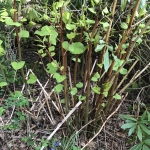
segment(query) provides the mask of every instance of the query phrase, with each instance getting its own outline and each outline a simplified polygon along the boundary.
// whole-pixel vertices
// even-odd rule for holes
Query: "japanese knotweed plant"
[[[58,2],[54,2],[50,8],[50,13],[44,14],[42,19],[47,21],[49,25],[44,25],[40,30],[36,30],[35,33],[37,35],[39,43],[39,48],[38,53],[44,58],[48,57],[47,67],[43,68],[56,80],[55,92],[58,94],[63,91],[63,97],[65,104],[65,108],[66,114],[78,101],[82,100],[83,104],[75,115],[75,122],[76,128],[88,123],[90,119],[95,119],[94,124],[96,126],[101,118],[104,118],[114,110],[118,103],[122,98],[122,93],[126,90],[120,88],[128,75],[137,62],[137,60],[133,61],[129,59],[134,47],[139,45],[142,41],[142,38],[149,30],[150,21],[146,20],[149,16],[146,13],[147,4],[139,0],[130,2],[126,1],[121,1],[121,4],[116,0],[111,3],[104,3],[100,0],[92,0],[82,4],[82,9],[74,12],[71,8],[72,8],[71,4],[69,0],[65,1],[61,0]],[[123,18],[119,15],[126,10]],[[71,61],[74,67],[69,66]],[[104,114],[100,117],[100,111]],[[120,17],[120,22],[117,18]],[[58,55],[61,56],[58,60]],[[132,66],[128,68],[125,66]]]
[[[11,47],[16,42],[12,43],[10,42],[12,41],[8,41],[8,47],[5,46],[6,41],[2,41],[5,39],[0,39],[0,68],[2,77],[2,81],[0,83],[0,87],[6,86],[8,92],[11,93],[10,89],[9,88],[9,83],[14,83],[14,82],[12,78],[16,79],[17,71],[21,71],[22,79],[25,84],[32,84],[36,82],[36,76],[31,74],[29,79],[28,82],[25,78],[23,67],[25,66],[25,61],[22,60],[22,58],[21,41],[22,41],[29,38],[29,31],[27,31],[23,24],[28,21],[27,20],[25,13],[23,18],[22,19],[21,14],[22,8],[26,2],[24,1],[17,1],[15,0],[11,2],[5,1],[3,1],[3,5],[7,7],[2,7],[0,11],[0,23],[2,26],[6,26],[6,30],[10,31],[9,35],[15,42],[15,38],[16,40],[18,59],[14,59],[13,57],[13,53],[11,54],[9,54]],[[33,8],[28,15],[28,16],[30,20],[29,24],[33,23],[32,20],[33,18],[34,20],[37,16],[36,11],[35,12]],[[9,61],[11,63],[6,66],[3,62]],[[10,72],[5,72],[9,70],[10,70],[10,66],[11,66],[12,73],[9,71]],[[12,77],[11,79],[6,75],[8,74]]]

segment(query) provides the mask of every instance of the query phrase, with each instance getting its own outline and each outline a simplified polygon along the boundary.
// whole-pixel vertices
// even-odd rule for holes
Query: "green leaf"
[[[131,127],[128,133],[128,136],[130,136],[134,131],[136,127],[137,126],[132,126],[134,127]]]
[[[15,22],[9,17],[5,19],[5,20],[6,25],[10,26],[8,25],[12,26],[13,25],[18,27],[22,25],[18,22]]]
[[[62,82],[66,77],[66,76],[58,74],[59,73],[54,73],[53,78],[55,78],[58,83]]]
[[[148,116],[148,120],[150,123],[150,113],[148,112],[147,111]]]
[[[116,93],[113,97],[114,98],[118,100],[122,99],[121,98],[121,96],[120,95]]]
[[[70,30],[76,29],[76,25],[72,24],[67,24],[66,27],[69,31]]]
[[[115,63],[115,64],[113,68],[114,71],[117,71],[119,67],[123,64],[124,60],[121,60],[117,58],[116,59],[114,55]]]
[[[57,73],[56,72],[58,69],[57,65],[53,62],[47,64],[47,70],[48,68],[47,72],[51,74]]]
[[[76,58],[72,58],[72,60],[76,62]],[[81,61],[79,57],[78,60],[79,64]]]
[[[62,91],[63,87],[63,85],[62,84],[58,84],[54,87],[56,88],[54,89],[56,93],[60,93]]]
[[[97,94],[100,94],[100,87],[96,86],[92,88],[92,91]]]
[[[20,118],[20,121],[25,121],[25,119],[24,115],[22,115],[18,118]]]
[[[41,31],[36,30],[35,33],[36,34],[40,36],[47,36],[51,34],[51,29],[50,31],[49,26],[45,25],[47,26],[43,26],[41,29]]]
[[[106,14],[110,13],[109,12],[107,7],[105,7],[102,12]]]
[[[94,24],[95,22],[95,20],[87,19],[86,22],[88,24]]]
[[[74,42],[76,43],[72,43],[69,47],[68,50],[73,54],[82,54],[85,50],[85,49],[84,45],[80,42]]]
[[[103,103],[101,105],[102,107],[106,107],[104,106],[107,104]]]
[[[19,32],[19,36],[22,38],[28,38],[29,36],[29,32],[25,30],[21,30],[21,32]]]
[[[33,74],[31,74],[30,73],[29,78],[27,81],[28,84],[33,84],[37,81],[37,77]]]
[[[120,73],[120,74],[124,75],[127,74],[127,69],[123,68],[121,68]]]
[[[101,64],[97,64],[99,68],[102,68],[104,66]]]
[[[103,44],[99,45],[97,45],[95,49],[95,52],[98,52],[102,50],[105,45]]]
[[[107,49],[104,55],[104,68],[105,72],[107,72],[109,68],[109,53]]]
[[[132,128],[134,126],[136,126],[136,123],[126,123],[120,127],[123,129]]]
[[[65,104],[63,103],[65,103],[65,99],[61,99],[61,103]]]
[[[83,83],[80,82],[76,84],[77,89],[78,88],[82,88],[83,87]]]
[[[147,116],[147,111],[143,111],[145,112],[142,114],[141,120],[144,120]]]
[[[9,14],[5,11],[1,13],[0,12],[0,16],[5,17],[9,16],[7,15]]]
[[[9,85],[5,82],[0,82],[0,87],[1,87]]]
[[[141,150],[142,148],[142,143],[135,145],[129,150]]]
[[[0,116],[2,116],[2,115],[5,110],[3,107],[0,107]]]
[[[147,145],[143,145],[143,149],[141,150],[150,150],[150,149]]]
[[[120,114],[119,117],[122,119],[126,119],[131,120],[136,122],[137,120],[134,118],[128,115],[124,115]]]
[[[86,99],[86,96],[79,95],[79,97],[78,97],[80,101],[82,101]]]
[[[147,125],[141,124],[139,121],[139,124],[142,130],[149,135],[150,135],[150,130],[145,126]]]
[[[108,91],[104,91],[103,93],[104,97],[107,97],[108,95]]]
[[[64,41],[62,44],[62,47],[66,50],[68,50],[70,43],[69,45],[68,41]]]
[[[103,28],[105,28],[109,27],[110,24],[107,22],[101,22],[100,24],[104,25],[103,26]]]
[[[56,50],[55,49],[55,47],[53,46],[51,46],[48,48],[49,52]]]
[[[121,6],[120,4],[121,10],[122,11],[124,11],[125,8],[127,3],[127,0],[121,0]]]
[[[146,139],[142,142],[144,143],[149,146],[150,146],[150,138]]]
[[[76,35],[76,33],[72,32],[69,34],[67,34],[67,38],[69,39],[73,39]]]
[[[138,125],[137,135],[140,141],[142,141],[142,132],[140,126]]]
[[[87,9],[94,14],[96,14],[96,10],[95,12],[94,7],[90,8]]]
[[[121,23],[121,28],[125,29],[125,31],[128,27],[128,24],[124,22]]]
[[[97,5],[101,0],[94,0],[94,1]]]
[[[97,71],[91,79],[92,81],[97,82],[100,77],[99,73]]]
[[[73,88],[72,88],[70,93],[73,95],[76,95],[77,93],[77,88],[75,87]]]
[[[58,35],[58,34],[52,26],[46,26],[48,25],[44,26],[41,28],[41,31],[36,30],[35,33],[36,34],[43,37],[44,36],[49,36],[49,42],[50,40],[51,44],[56,45],[56,39]]]
[[[108,92],[112,84],[110,83],[112,82],[108,82],[104,84],[103,83],[104,89],[105,93],[107,91]]]
[[[25,63],[25,61],[21,61],[19,62],[12,62],[11,64],[14,69],[17,70],[21,69],[24,65]]]

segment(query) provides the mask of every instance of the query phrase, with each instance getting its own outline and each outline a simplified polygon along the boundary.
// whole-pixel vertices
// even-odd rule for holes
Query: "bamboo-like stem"
[[[90,94],[91,82],[91,78],[90,71],[91,73],[91,68],[92,56],[91,58],[92,52],[92,42],[90,41],[88,41],[88,50],[87,65],[87,86],[86,97],[86,101],[85,116],[85,124],[89,123],[88,122],[88,119],[89,115],[88,117],[89,113],[89,100]],[[93,27],[92,33],[90,38],[92,39],[94,36],[96,28],[98,24],[98,17],[96,16],[94,28]],[[86,129],[87,131],[87,126]]]
[[[62,64],[64,68],[63,71],[63,75],[66,76],[67,66],[67,51],[66,53],[62,46],[63,40],[63,32],[62,17],[62,12],[63,14],[62,10],[62,6],[60,9],[60,44],[62,55]],[[63,82],[64,86],[64,94],[65,102],[66,112],[68,113],[69,112],[69,108],[68,95],[67,83],[67,79],[66,78]]]
[[[128,36],[131,32],[131,28],[135,15],[139,5],[140,1],[141,0],[137,0],[135,5],[134,10],[131,17],[128,27],[128,29],[124,31],[122,39],[119,45],[117,50],[116,51],[116,56],[118,56],[122,48],[122,45],[125,43]]]
[[[17,39],[18,51],[19,61],[22,61],[22,56],[20,42],[20,38],[19,34],[18,27],[15,26],[16,37]],[[21,71],[22,77],[27,88],[27,84],[24,72],[23,68],[21,68]],[[14,22],[17,22],[17,14],[15,10],[14,13]],[[13,7],[16,11],[16,0],[14,0]]]
[[[139,2],[141,0],[138,0],[135,5],[133,13],[131,17],[130,22],[128,26],[128,29],[124,31],[122,39],[119,45],[117,50],[116,51],[116,56],[119,57],[121,49],[122,49],[122,45],[125,43],[128,36],[131,32],[131,26],[133,22],[137,8],[138,8]],[[104,84],[108,82],[110,77],[112,73],[113,67],[115,63],[115,60],[113,60],[110,66],[105,79]],[[102,102],[103,97],[104,97],[102,93],[99,95],[99,97],[96,105],[96,108],[99,108],[97,109],[96,118],[98,118],[98,114],[100,110],[100,106]],[[113,79],[114,79],[117,77],[115,76]],[[110,80],[113,82],[114,82],[114,80]],[[113,7],[115,7],[115,2],[114,5]],[[103,88],[101,91],[103,92]],[[115,10],[114,8],[113,10]],[[113,21],[112,19],[111,21]]]
[[[100,93],[100,94],[96,102],[95,108],[96,114],[95,112],[95,117],[98,118],[99,110],[100,110],[100,106],[102,102],[103,97],[104,97],[103,93],[104,89],[104,87],[102,87]],[[106,41],[105,39],[107,45],[108,41],[109,43],[109,37],[113,21],[114,17],[114,15],[117,3],[117,0],[115,0],[113,5],[112,16],[110,22],[110,24],[108,28],[106,36]],[[104,62],[103,61],[104,55],[106,48],[106,46],[103,48],[101,55],[102,54],[100,57],[100,63]],[[107,78],[109,78],[109,73],[106,77],[106,79],[105,84],[107,82]],[[97,122],[97,119],[94,121]]]
[[[90,76],[91,65],[91,61],[92,57],[91,59],[92,49],[92,44],[89,40],[88,45],[89,49],[88,50],[88,56],[87,60],[88,58],[87,65],[87,84],[86,99],[86,103],[85,118],[85,124],[89,123],[88,122],[89,107],[89,103],[90,91],[90,87],[91,83]],[[87,131],[87,126],[86,129]]]
[[[112,11],[111,19],[110,20],[110,24],[107,30],[105,42],[106,42],[107,45],[109,41],[109,37],[112,25],[114,18],[115,11],[117,3],[117,0],[115,0],[114,3]],[[99,63],[102,64],[103,61],[106,48],[106,46],[104,46],[100,54],[100,59]],[[102,70],[102,69],[100,69],[99,72],[100,75]]]
[[[4,81],[7,83],[6,77],[4,71],[2,64],[0,62],[0,68]],[[10,90],[7,84],[6,87],[6,88],[9,94],[12,92]]]
[[[83,147],[81,150],[85,150],[83,149],[88,146],[95,138],[96,137],[99,135],[105,125],[108,121],[118,110],[127,96],[129,94],[127,93],[121,101],[120,103],[115,110],[115,111],[112,112],[106,119],[97,133],[95,134],[94,135]]]

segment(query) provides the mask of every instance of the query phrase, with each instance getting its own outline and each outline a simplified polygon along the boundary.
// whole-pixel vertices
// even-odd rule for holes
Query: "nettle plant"
[[[129,115],[119,115],[120,118],[124,119],[126,123],[121,126],[122,129],[127,130],[128,130],[128,136],[132,136],[132,139],[128,142],[134,142],[137,144],[135,145],[130,149],[133,150],[139,149],[144,150],[149,150],[150,146],[150,126],[149,128],[150,120],[150,114],[148,110],[147,110],[142,114],[143,115],[136,118]]]
[[[120,2],[116,0],[112,2],[102,2],[102,0],[94,0],[84,1],[84,3],[76,3],[75,6],[71,0],[55,2],[49,6],[47,0],[42,10],[36,4],[31,8],[32,4],[26,4],[26,1],[19,1],[13,0],[13,7],[8,13],[6,9],[2,9],[0,13],[0,22],[14,28],[15,35],[18,48],[18,61],[12,61],[11,64],[12,68],[16,71],[21,71],[22,78],[25,84],[34,84],[37,80],[36,75],[30,74],[29,79],[26,81],[24,70],[25,61],[22,60],[21,39],[29,39],[29,32],[24,24],[28,23],[30,28],[36,25],[36,21],[41,22],[42,27],[36,29],[34,36],[36,37],[35,42],[37,43],[38,49],[37,53],[43,60],[47,60],[46,67],[43,61],[43,70],[45,70],[51,82],[50,89],[54,88],[54,92],[61,95],[62,101],[65,105],[62,104],[65,115],[76,105],[78,101],[83,101],[82,105],[72,118],[66,123],[69,125],[71,124],[77,128],[87,124],[89,121],[94,119],[93,123],[86,126],[85,131],[91,130],[95,131],[112,111],[114,110],[122,98],[122,94],[125,90],[134,80],[134,79],[121,89],[127,76],[130,72],[137,62],[137,60],[129,60],[134,47],[139,45],[142,41],[142,38],[149,30],[150,21],[147,21],[148,19],[146,8],[147,8],[146,1],[136,0],[138,1],[129,1],[125,0]],[[10,92],[8,84],[1,68],[4,81],[0,83],[0,86],[6,86],[8,91]],[[5,56],[5,49],[1,46],[0,54]],[[29,6],[28,8],[21,9],[25,4]],[[74,10],[74,6],[81,7],[80,9]],[[22,9],[24,13],[21,15]],[[1,40],[0,45],[3,44]]]

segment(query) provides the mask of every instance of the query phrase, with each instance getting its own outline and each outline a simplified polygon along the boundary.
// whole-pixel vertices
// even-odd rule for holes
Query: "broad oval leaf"
[[[65,41],[62,43],[62,47],[66,50],[68,50],[68,49],[70,45],[68,42],[69,41]]]
[[[85,50],[85,49],[84,45],[80,42],[74,42],[76,43],[72,43],[69,47],[68,50],[73,54],[82,54]]]
[[[128,27],[127,23],[123,22],[121,24],[121,28],[125,29],[125,31]]]
[[[7,83],[5,82],[0,82],[0,87],[7,86]]]
[[[95,52],[98,52],[102,50],[105,45],[103,44],[99,45],[97,45],[95,49]]]
[[[74,88],[72,88],[70,93],[72,94],[70,95],[76,95],[77,91],[77,88],[75,86]]]
[[[95,12],[94,7],[90,8],[87,9],[94,14],[96,14],[96,10]]]
[[[76,33],[72,32],[68,34],[67,35],[68,40],[69,39],[73,39],[76,35]]]
[[[72,24],[67,24],[66,27],[69,31],[70,30],[76,29],[76,25]]]
[[[80,101],[82,101],[86,99],[86,96],[79,95],[79,97],[78,97]]]
[[[57,73],[55,72],[59,69],[58,68],[53,62],[47,64],[47,70],[48,68],[47,72],[51,74]]]
[[[25,30],[22,30],[19,34],[20,37],[23,38],[28,38],[29,36],[29,32]]]
[[[19,62],[12,62],[11,64],[14,69],[17,70],[21,69],[24,65],[25,63],[25,61],[21,61]]]
[[[56,93],[60,93],[62,91],[63,87],[63,85],[62,84],[58,84],[54,87],[56,88],[54,89]]]
[[[37,77],[33,74],[31,74],[30,73],[29,78],[27,81],[28,84],[33,84],[37,81]]]
[[[91,79],[92,81],[97,82],[100,77],[99,73],[97,71]]]
[[[22,25],[18,22],[15,22],[9,17],[5,19],[6,26],[7,25],[11,25],[9,26],[13,25],[18,27]]]
[[[83,83],[80,82],[76,84],[77,89],[78,88],[82,88],[83,87]]]
[[[96,86],[92,88],[92,91],[97,94],[100,94],[100,87]]]
[[[121,96],[120,95],[116,93],[113,97],[114,98],[118,100],[122,99],[121,98]]]
[[[59,73],[54,73],[53,78],[55,78],[58,83],[62,82],[66,77],[66,76],[58,74]]]

